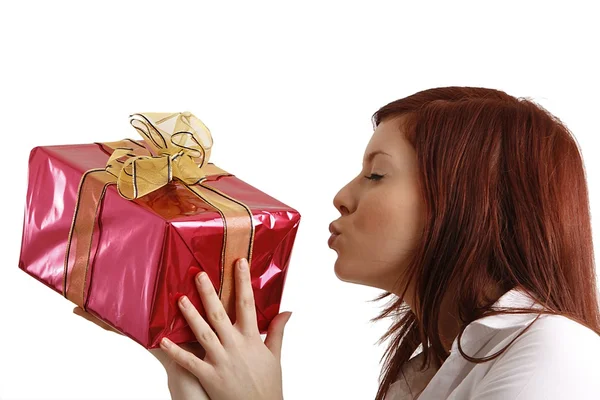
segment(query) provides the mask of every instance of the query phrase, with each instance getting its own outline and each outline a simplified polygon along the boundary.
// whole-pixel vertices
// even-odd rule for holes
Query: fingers
[[[206,382],[213,379],[214,374],[214,369],[211,365],[199,358],[191,352],[185,350],[178,345],[172,342],[168,338],[163,338],[161,341],[160,346],[175,362],[193,374],[202,382]]]
[[[281,313],[276,316],[271,322],[269,326],[267,336],[265,340],[265,344],[270,350],[277,359],[280,360],[284,329],[291,316],[291,312],[287,313]]]
[[[193,342],[195,343],[188,343],[180,344],[180,345],[183,349],[192,353],[201,359],[205,359],[206,353],[204,349],[200,344],[201,343],[197,343]]]
[[[90,313],[85,311],[81,308],[80,307],[76,307],[73,309],[73,313],[86,319],[91,322],[101,327],[106,330],[114,332],[118,334],[120,334],[120,332],[108,324],[99,319]]]
[[[241,259],[237,262],[235,271],[236,277],[236,325],[241,333],[246,336],[260,336],[258,328],[257,319],[254,296],[251,281],[251,276],[247,260]]]
[[[202,301],[206,314],[208,320],[217,333],[218,337],[223,345],[231,344],[233,340],[233,329],[231,321],[224,308],[216,292],[214,287],[207,274],[201,271],[196,278],[196,285]],[[201,341],[200,343],[204,345]]]
[[[179,307],[198,341],[206,351],[206,353],[216,358],[224,356],[224,350],[219,339],[208,323],[205,321],[194,306],[186,296],[182,296],[178,302]]]

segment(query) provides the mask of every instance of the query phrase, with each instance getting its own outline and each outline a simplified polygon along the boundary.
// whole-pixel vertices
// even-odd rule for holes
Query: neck
[[[443,348],[449,353],[452,347],[453,342],[460,332],[461,326],[461,322],[459,318],[457,296],[458,290],[456,286],[450,286],[446,292],[440,306],[438,329]],[[485,289],[483,295],[483,301],[490,301],[495,302],[505,293],[498,285]],[[406,303],[410,306],[412,311],[416,313],[413,296],[414,290],[413,286],[408,288],[405,298]],[[397,293],[398,296],[402,293]]]

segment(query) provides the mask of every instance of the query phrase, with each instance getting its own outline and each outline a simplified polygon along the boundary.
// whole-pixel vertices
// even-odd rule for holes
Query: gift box
[[[235,322],[234,262],[243,256],[249,260],[259,329],[264,334],[270,322],[278,313],[291,254],[300,219],[297,211],[209,162],[212,137],[207,127],[190,112],[180,113],[143,113],[130,115],[130,122],[142,138],[101,143],[43,146],[33,148],[29,157],[28,183],[19,268],[146,348],[156,348],[164,336],[176,343],[195,342],[196,338],[178,308],[177,299],[186,294],[201,314],[206,315],[193,280],[199,271],[206,271],[231,319]]]

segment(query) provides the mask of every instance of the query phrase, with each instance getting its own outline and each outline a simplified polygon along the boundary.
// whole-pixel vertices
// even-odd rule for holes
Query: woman
[[[395,322],[382,340],[390,338],[376,399],[527,399],[600,398],[600,380],[590,368],[600,356],[600,321],[587,190],[581,154],[568,129],[556,118],[530,100],[514,98],[501,91],[482,88],[448,87],[426,90],[388,104],[376,112],[373,118],[376,128],[366,150],[361,174],[348,183],[336,196],[333,203],[342,216],[331,224],[330,247],[338,253],[334,271],[341,280],[383,289],[380,299],[391,296],[393,300],[375,320],[393,316]],[[208,322],[182,301],[181,309],[206,353],[188,346],[188,351],[167,341],[156,353],[167,367],[173,397],[186,390],[190,398],[205,396],[202,386],[211,399],[282,399],[280,355],[284,327],[291,314],[282,312],[274,319],[264,344],[258,332],[247,263],[242,261],[236,273],[238,319],[233,325],[226,316],[211,284],[197,283],[208,317]]]

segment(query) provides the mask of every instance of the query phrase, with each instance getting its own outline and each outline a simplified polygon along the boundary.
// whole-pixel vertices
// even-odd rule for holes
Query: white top
[[[422,361],[422,352],[408,361],[403,368],[405,377],[393,383],[385,400],[447,400],[552,400],[557,399],[600,400],[600,336],[588,328],[565,317],[552,315],[543,315],[501,355],[494,359],[480,364],[472,363],[463,358],[458,349],[457,336],[454,341],[449,356],[437,372],[431,363],[430,369],[423,372],[418,371]],[[517,314],[513,315],[495,315],[482,318],[468,325],[461,339],[461,346],[465,354],[479,358],[491,355],[502,349],[536,318],[537,314]],[[542,308],[539,304],[521,290],[513,289],[499,298],[493,307],[505,307]],[[421,395],[415,396],[425,386]]]

